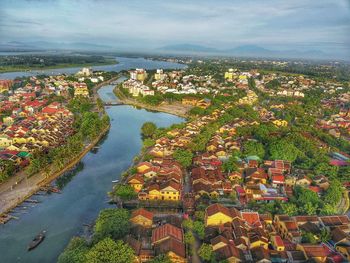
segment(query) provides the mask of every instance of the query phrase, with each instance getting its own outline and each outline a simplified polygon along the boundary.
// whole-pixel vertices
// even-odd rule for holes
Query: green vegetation
[[[202,258],[201,259],[207,262],[211,260],[212,259],[214,255],[213,250],[211,245],[206,243],[203,243],[199,249],[198,251],[198,255]]]
[[[141,129],[142,135],[147,138],[148,137],[152,137],[156,131],[157,130],[157,126],[152,122],[146,122],[142,125]]]
[[[94,234],[93,238],[95,242],[103,239],[104,238],[109,237],[115,240],[122,238],[129,233],[130,224],[129,219],[130,216],[128,210],[122,209],[103,209],[100,213],[96,221],[94,229]]]
[[[189,167],[192,163],[193,153],[187,150],[183,150],[177,149],[173,154],[174,159],[177,161],[185,168]]]
[[[111,195],[115,197],[119,197],[120,199],[124,201],[131,200],[137,197],[137,194],[132,186],[128,185],[118,184],[113,190],[111,194]]]
[[[18,55],[0,56],[0,72],[17,71],[27,70],[59,68],[72,67],[77,67],[99,65],[112,65],[117,63],[115,59],[111,57],[107,57],[94,55],[83,55],[85,56],[77,55],[48,55],[33,54],[29,55]]]
[[[133,249],[129,246],[125,244],[120,240],[116,241],[116,242],[109,238],[105,238],[97,243],[90,249],[86,255],[86,263],[125,263],[130,263],[134,262],[134,253]]]

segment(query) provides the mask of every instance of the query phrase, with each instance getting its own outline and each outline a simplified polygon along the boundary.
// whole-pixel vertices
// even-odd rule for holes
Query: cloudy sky
[[[223,49],[233,48],[240,45],[252,44],[271,49],[285,50],[289,49],[306,50],[318,50],[347,57],[350,53],[350,0],[247,0],[243,1],[229,0],[192,0],[114,0],[0,0],[0,31],[1,41],[27,41],[84,42],[108,45],[118,48],[133,50],[140,49],[151,50],[165,45],[185,43],[196,44]]]

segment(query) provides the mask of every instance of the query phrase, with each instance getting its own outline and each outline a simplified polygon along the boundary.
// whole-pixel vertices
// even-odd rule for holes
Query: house
[[[152,241],[151,239],[152,245],[154,245],[162,242],[165,240],[172,238],[180,242],[183,242],[183,231],[182,229],[168,223],[165,224],[160,226],[152,230]]]
[[[310,178],[304,175],[300,176],[299,176],[296,181],[295,184],[295,185],[299,186],[308,187],[311,185],[312,181]]]
[[[295,220],[295,219],[287,215],[275,215],[274,221],[274,225],[277,231],[282,238],[287,239],[291,241],[296,243],[300,243],[301,241],[301,233],[299,229],[298,225]]]
[[[216,255],[216,259],[220,262],[225,261],[232,263],[245,262],[244,252],[233,244],[228,244],[230,245],[222,247],[218,249],[217,248],[215,255]]]
[[[175,238],[171,237],[159,243],[155,244],[154,248],[156,256],[157,255],[167,255],[171,262],[178,263],[183,263],[187,262],[186,257],[186,252],[184,243]]]
[[[140,190],[142,189],[144,184],[144,180],[140,174],[134,174],[136,175],[132,175],[127,181],[128,184],[133,187],[136,192],[142,191]]]
[[[131,216],[130,221],[134,224],[146,227],[151,227],[153,222],[153,213],[143,208],[141,208],[133,211]]]
[[[136,167],[136,168],[139,173],[143,173],[145,170],[150,169],[153,165],[151,163],[147,162],[143,162],[139,163]]]
[[[272,235],[270,238],[271,243],[274,249],[278,251],[283,251],[285,250],[285,246],[283,241],[281,237],[278,235]]]
[[[328,249],[322,245],[306,244],[298,244],[296,249],[302,251],[307,259],[312,260],[315,262],[326,262],[327,257],[330,253],[329,249]]]
[[[241,217],[240,213],[237,209],[233,208],[231,209],[219,204],[213,204],[206,208],[205,215],[205,225],[208,226],[217,226],[222,225],[229,222],[232,222],[234,218],[238,217],[239,218]]]
[[[134,250],[135,256],[135,262],[141,263],[150,261],[151,260],[154,258],[154,252],[152,249],[148,248],[144,248],[142,242],[138,240],[137,240],[130,235],[129,235],[123,240]]]

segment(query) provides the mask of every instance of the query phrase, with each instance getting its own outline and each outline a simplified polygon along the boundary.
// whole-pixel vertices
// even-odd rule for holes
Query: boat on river
[[[41,232],[36,236],[34,238],[28,246],[28,249],[27,250],[29,251],[35,248],[45,239],[45,235],[46,231],[44,230]]]
[[[113,180],[112,183],[119,183],[119,182],[118,178],[117,180]]]

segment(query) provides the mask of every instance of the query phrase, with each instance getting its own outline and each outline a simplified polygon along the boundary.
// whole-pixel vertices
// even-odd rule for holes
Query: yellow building
[[[0,148],[6,148],[12,145],[12,139],[8,136],[6,134],[2,134],[1,136],[0,134]]]
[[[234,218],[239,217],[239,213],[240,212],[235,209],[230,209],[219,204],[213,204],[206,208],[205,217],[205,225],[208,226],[218,226],[223,224],[232,222]]]
[[[288,122],[285,120],[278,119],[271,122],[273,123],[273,124],[279,127],[284,127],[288,126]]]
[[[234,69],[229,69],[226,73],[225,71],[224,78],[227,80],[233,80],[234,78]]]
[[[136,192],[138,192],[143,188],[144,182],[143,178],[140,175],[136,174],[137,175],[133,175],[130,179],[129,177],[128,184],[128,185],[132,186]]]
[[[89,97],[89,92],[87,87],[77,87],[76,89],[75,87],[74,93],[74,97],[81,96],[85,97]]]
[[[140,225],[146,227],[152,227],[153,221],[153,213],[145,209],[141,208],[132,212],[132,214],[130,220],[133,224]]]

